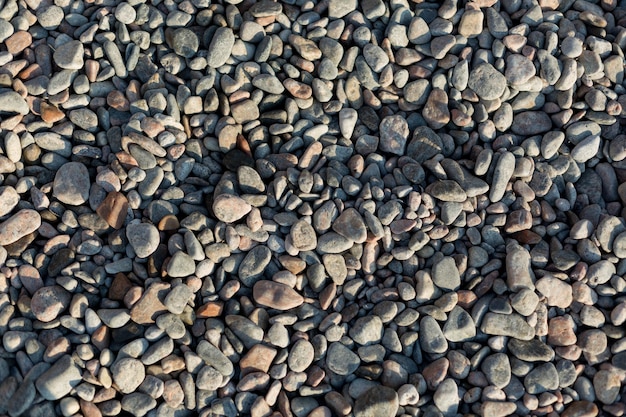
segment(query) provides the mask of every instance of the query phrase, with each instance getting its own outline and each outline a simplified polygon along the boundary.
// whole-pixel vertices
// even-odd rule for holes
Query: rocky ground
[[[626,86],[625,82],[626,2],[613,0],[477,0],[473,1],[361,0],[181,0],[0,0],[0,416],[251,416],[255,417],[534,416],[566,417],[623,416],[626,412]]]

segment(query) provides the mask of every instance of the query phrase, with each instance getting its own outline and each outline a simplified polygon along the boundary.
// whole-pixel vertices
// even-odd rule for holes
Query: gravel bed
[[[0,0],[0,416],[298,417],[619,416],[626,414],[626,85],[624,78],[626,39],[626,0],[281,0]]]

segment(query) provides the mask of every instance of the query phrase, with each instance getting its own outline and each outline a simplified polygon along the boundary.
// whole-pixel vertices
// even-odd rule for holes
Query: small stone
[[[544,343],[537,339],[533,339],[526,341],[515,339],[510,339],[508,346],[510,352],[516,357],[521,360],[529,362],[548,362],[553,360],[555,355],[554,350]]]
[[[358,4],[357,0],[330,0],[328,6],[328,14],[329,18],[334,19],[339,19],[347,15],[357,9]]]
[[[442,152],[443,148],[442,138],[429,127],[422,126],[415,129],[412,140],[409,143],[406,154],[418,163],[422,163],[438,154]]]
[[[327,350],[326,364],[329,370],[339,375],[349,375],[354,373],[358,368],[360,364],[360,357],[345,346],[339,342],[332,342]]]
[[[332,229],[336,232],[348,239],[358,244],[366,242],[367,237],[367,231],[365,223],[362,217],[356,209],[352,208],[346,208],[332,224]]]
[[[406,144],[409,133],[408,125],[404,117],[398,115],[386,116],[381,122],[379,127],[380,135],[380,139],[379,146],[380,150],[398,155],[404,155]]]
[[[423,350],[428,353],[444,353],[448,348],[448,344],[441,329],[435,319],[430,316],[425,316],[420,322],[420,339],[419,337],[420,344]]]
[[[279,310],[289,310],[303,304],[304,298],[293,289],[286,285],[281,283],[266,280],[262,280],[253,285],[253,298],[257,303],[267,307]]]
[[[126,235],[130,244],[138,258],[146,258],[155,252],[160,242],[159,230],[153,225],[149,223],[131,223],[126,228]]]
[[[476,335],[476,326],[473,319],[469,313],[459,306],[454,306],[452,310],[448,314],[448,318],[443,328],[443,333],[446,339],[451,342],[464,342],[473,339]]]
[[[5,45],[9,53],[15,56],[19,55],[25,49],[32,45],[32,36],[29,32],[25,31],[17,31],[12,35],[5,41]],[[0,98],[0,102],[2,102],[1,97]]]
[[[12,114],[16,113],[24,115],[28,114],[30,110],[28,105],[26,101],[17,93],[13,91],[0,91],[0,114]]]
[[[20,200],[20,196],[14,188],[10,186],[4,186],[0,188],[0,218],[8,214],[16,207]]]
[[[39,8],[36,13],[37,21],[44,29],[49,30],[56,30],[63,20],[64,16],[63,8],[55,5],[49,5],[51,6],[43,7]]]
[[[435,87],[430,94],[422,112],[423,117],[431,128],[435,129],[440,129],[447,125],[450,120],[450,112],[448,106],[448,94],[443,90]]]
[[[170,285],[162,282],[155,282],[148,287],[140,299],[135,303],[131,309],[131,319],[138,324],[152,324],[158,315],[167,312],[167,307],[162,303],[170,289]]]
[[[547,297],[547,306],[554,306],[565,309],[569,307],[573,300],[572,287],[565,282],[557,278],[549,276],[547,276],[538,280],[535,284],[537,290]]]
[[[250,100],[244,100],[235,104],[231,105],[231,113],[233,117],[237,123],[244,124],[250,121],[257,120],[259,117],[259,110],[257,105],[254,101]]]
[[[134,8],[128,3],[123,2],[118,4],[115,10],[115,18],[120,22],[124,24],[130,24],[134,22],[136,18],[137,14]]]
[[[479,9],[466,9],[461,18],[458,28],[458,33],[463,36],[467,38],[473,38],[482,33],[483,27],[484,13]]]
[[[291,244],[300,251],[305,251],[314,250],[317,246],[317,237],[314,229],[310,224],[303,220],[300,220],[294,224],[291,228],[289,236],[291,239]]]
[[[377,316],[374,315],[362,317],[357,319],[354,324],[350,327],[349,334],[352,339],[359,344],[365,346],[374,344],[380,342],[383,336],[383,325],[382,320]]]
[[[218,220],[228,223],[232,223],[237,221],[242,218],[250,212],[252,208],[252,206],[240,197],[229,194],[222,194],[215,198],[212,205],[213,211]]]
[[[482,63],[475,67],[470,73],[468,83],[468,87],[474,91],[479,97],[485,100],[494,100],[502,96],[506,88],[507,82],[505,76],[498,71],[489,63]]]
[[[83,57],[84,55],[84,49],[83,44],[79,41],[73,40],[59,46],[54,53],[53,57],[55,64],[64,69],[77,70],[82,69],[84,65]]]
[[[69,355],[64,355],[58,359],[52,367],[51,367],[36,380],[35,385],[40,394],[48,401],[56,401],[68,395],[72,389],[78,385],[82,380],[82,370]]]
[[[60,167],[54,178],[53,191],[53,196],[63,203],[76,206],[84,204],[88,200],[91,187],[91,180],[87,169],[84,164],[77,162],[69,162]]]
[[[142,383],[145,377],[145,369],[143,364],[139,360],[132,358],[124,358],[115,362],[111,368],[111,376],[119,391],[124,394],[129,394],[135,391]]]
[[[225,27],[220,27],[215,32],[208,48],[207,63],[211,68],[218,68],[225,64],[231,55],[232,49],[235,42],[235,37],[232,29]],[[196,36],[196,42],[198,41]]]
[[[289,354],[288,360],[288,364],[290,369],[295,372],[304,372],[313,363],[314,357],[314,347],[309,341],[300,339],[292,347]]]
[[[101,217],[112,227],[119,230],[124,224],[128,213],[129,203],[127,198],[121,193],[117,191],[111,191],[97,209],[96,212]]]
[[[69,306],[71,298],[70,294],[62,287],[56,285],[54,286],[43,287],[36,291],[31,301],[31,309],[36,318],[42,322],[49,322],[57,318],[59,314],[65,310]]]
[[[524,379],[524,386],[529,394],[540,394],[544,392],[551,391],[558,389],[559,385],[558,373],[555,367],[552,363],[549,362],[538,366],[528,373]]]
[[[453,257],[444,257],[443,259],[435,264],[432,269],[432,278],[435,285],[442,289],[452,291],[456,291],[460,286],[461,281],[459,272]]]
[[[522,112],[515,115],[511,129],[515,134],[529,136],[547,132],[552,128],[552,122],[549,116],[545,112],[531,111],[525,111],[527,112]]]
[[[521,85],[526,83],[535,75],[536,71],[535,67],[531,60],[524,56],[519,54],[512,54],[507,57],[507,62],[505,74],[506,80],[513,85]]]
[[[533,338],[535,334],[534,330],[521,316],[514,313],[509,314],[494,313],[490,312],[485,315],[481,324],[481,331],[487,334],[492,335],[507,336],[516,338],[522,340],[529,340]]]
[[[167,268],[167,272],[169,276],[175,278],[186,277],[193,274],[196,268],[195,262],[191,256],[184,252],[178,250],[171,258],[168,264]]]
[[[392,388],[376,385],[368,390],[356,399],[354,407],[354,417],[371,417],[375,416],[380,417],[395,417],[399,406],[398,394]]]

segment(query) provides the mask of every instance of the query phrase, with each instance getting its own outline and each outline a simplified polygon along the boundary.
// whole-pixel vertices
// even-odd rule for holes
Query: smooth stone
[[[267,307],[283,311],[298,307],[303,304],[304,298],[292,288],[284,284],[276,282],[264,280],[262,280],[253,285],[253,298],[257,303]]]
[[[535,334],[535,330],[519,315],[514,313],[510,314],[505,314],[489,312],[485,316],[481,324],[481,332],[491,335],[507,336],[516,338],[522,340],[529,340],[533,338]]]
[[[354,406],[354,417],[395,417],[399,406],[399,401],[397,392],[392,388],[376,385],[368,390],[356,399]]]
[[[238,221],[250,212],[253,207],[243,199],[237,196],[229,194],[221,194],[214,199],[212,207],[214,213],[218,220],[228,223],[232,223]]]
[[[153,225],[149,223],[140,223],[136,224],[132,223],[126,227],[126,235],[131,246],[139,258],[146,258],[155,252],[160,242],[159,230]]]
[[[81,205],[88,201],[91,187],[91,180],[87,169],[84,164],[77,162],[68,162],[60,167],[55,176],[53,186],[53,196],[63,203],[76,206]]]
[[[41,225],[41,217],[37,211],[29,209],[23,209],[18,212],[0,224],[0,246],[6,246],[16,242],[28,235],[36,231]]]
[[[145,369],[143,364],[139,360],[132,358],[124,358],[115,362],[111,368],[111,375],[120,392],[124,394],[129,394],[135,391],[142,383],[145,377]]]
[[[51,367],[36,380],[35,385],[40,394],[48,401],[56,401],[68,395],[72,389],[78,385],[82,380],[82,370],[69,355],[64,355],[58,359],[52,367]]]
[[[507,83],[505,76],[498,71],[489,63],[482,63],[471,70],[468,82],[468,87],[474,91],[479,97],[485,100],[494,100],[500,97],[504,93]]]

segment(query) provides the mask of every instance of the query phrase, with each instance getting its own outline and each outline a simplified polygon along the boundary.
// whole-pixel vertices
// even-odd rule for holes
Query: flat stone
[[[443,148],[442,138],[429,127],[421,126],[414,130],[413,136],[407,148],[407,155],[419,163],[422,163],[438,154],[442,152]]]
[[[512,54],[507,57],[506,63],[507,62],[505,74],[506,80],[513,85],[521,85],[526,83],[535,75],[536,71],[535,67],[531,60],[525,56],[518,54]]]
[[[502,389],[508,385],[511,379],[511,365],[508,356],[504,353],[495,353],[485,358],[481,364],[481,369],[487,378],[490,384]]]
[[[199,47],[199,39],[195,32],[186,28],[179,28],[174,30],[171,36],[170,45],[176,54],[186,58],[191,58],[195,56]],[[220,45],[220,47],[224,49],[217,52],[209,51],[213,53],[208,54],[212,58],[211,62],[214,63],[213,59],[222,58],[221,56],[215,56],[221,53],[226,53],[227,45]],[[228,41],[228,35],[219,35],[223,37],[225,42]],[[230,55],[231,50],[228,50],[228,54]],[[218,31],[221,29],[227,29],[225,28],[219,28]],[[217,33],[213,37],[218,36]]]
[[[313,362],[315,353],[313,345],[307,340],[300,339],[294,343],[289,353],[288,360],[288,365],[290,369],[294,372],[303,372],[308,369]]]
[[[159,230],[152,224],[148,223],[131,223],[126,228],[126,235],[130,244],[138,258],[146,258],[155,252],[160,242]]]
[[[52,286],[43,287],[36,291],[31,300],[31,310],[37,319],[43,322],[49,322],[57,318],[59,314],[65,310],[69,306],[71,299],[71,295],[62,287],[56,285]]]
[[[76,206],[84,204],[88,200],[91,187],[91,180],[87,169],[84,164],[77,162],[68,162],[60,167],[55,176],[53,187],[53,196],[63,203]]]
[[[443,333],[446,339],[451,342],[462,342],[469,341],[476,336],[476,326],[474,321],[470,314],[461,307],[456,305],[448,314],[448,318],[445,323],[443,329]]]
[[[34,232],[41,226],[41,218],[38,212],[30,209],[22,209],[11,217],[0,224],[0,246],[6,246],[13,243]]]
[[[64,69],[77,70],[82,69],[84,65],[83,57],[84,55],[84,46],[80,41],[72,40],[63,44],[57,48],[53,55],[53,57],[55,64]]]
[[[509,351],[516,357],[521,360],[528,362],[548,362],[554,359],[555,354],[553,349],[549,346],[537,339],[533,339],[526,341],[513,338],[509,340],[508,347]]]
[[[162,282],[155,282],[148,287],[140,299],[135,303],[131,309],[131,318],[135,323],[142,324],[150,324],[154,323],[157,316],[168,311],[163,302],[170,289],[170,285]]]
[[[561,415],[563,417],[594,417],[598,416],[599,410],[597,405],[592,402],[588,401],[572,401],[564,410]]]
[[[232,29],[225,27],[220,27],[215,32],[208,48],[209,53],[207,56],[207,64],[212,68],[218,68],[225,64],[231,55],[232,49],[235,42],[235,37]]]
[[[101,217],[112,227],[119,230],[124,224],[128,214],[129,202],[125,195],[117,191],[111,191],[96,210],[97,214]]]
[[[350,337],[357,343],[364,346],[371,345],[380,342],[383,336],[383,324],[381,319],[378,316],[372,315],[358,318],[350,328],[349,333]]]
[[[205,340],[201,340],[196,348],[196,352],[204,361],[208,365],[212,366],[224,376],[230,377],[234,371],[234,367],[231,361],[216,347]]]
[[[68,395],[72,389],[78,385],[82,380],[82,370],[74,361],[70,355],[64,355],[58,359],[52,367],[51,367],[36,380],[35,385],[40,394],[48,401],[56,401]]]
[[[510,314],[505,314],[489,312],[485,316],[481,324],[481,332],[491,335],[507,336],[516,338],[522,340],[529,340],[533,338],[535,334],[535,330],[519,315],[514,313]]]
[[[436,320],[430,316],[425,316],[420,322],[420,337],[419,339],[422,350],[428,353],[444,353],[448,348],[448,344],[440,327]]]
[[[448,94],[443,90],[438,88],[434,88],[429,95],[426,103],[422,112],[423,117],[431,128],[436,129],[440,129],[447,125],[451,118],[448,106]]]
[[[500,97],[504,93],[507,83],[505,76],[498,71],[489,63],[482,63],[471,70],[468,82],[468,87],[474,91],[479,97],[485,100],[494,100]]]
[[[552,128],[552,122],[549,116],[545,112],[533,111],[527,111],[516,114],[514,117],[511,129],[515,134],[529,136],[535,135],[547,132]]]
[[[299,221],[292,225],[289,236],[291,239],[291,244],[300,251],[307,251],[316,249],[318,243],[316,234],[314,229],[310,224],[303,220],[299,220]]]
[[[304,300],[303,297],[290,287],[284,284],[276,282],[264,280],[262,280],[253,285],[253,298],[257,303],[267,307],[279,310],[289,310],[297,307],[303,304]]]
[[[195,272],[196,266],[195,262],[191,256],[184,252],[178,251],[171,257],[169,262],[167,266],[167,272],[169,276],[175,278],[186,277],[193,274]]]
[[[559,385],[558,373],[555,367],[552,363],[549,362],[538,366],[528,373],[524,379],[524,386],[529,394],[541,394],[541,393],[558,389]]]
[[[463,203],[467,198],[467,194],[463,189],[456,181],[450,180],[442,180],[435,182],[426,187],[426,191],[434,197],[441,201],[448,202],[456,202]]]
[[[397,392],[391,388],[377,385],[368,390],[355,401],[354,410],[354,417],[371,417],[375,416],[380,417],[395,417],[396,414],[399,407],[399,401]]]
[[[28,114],[30,110],[28,105],[26,101],[17,93],[13,91],[2,91],[0,94],[0,114],[14,114],[16,113],[24,115]]]
[[[365,223],[359,212],[353,208],[346,208],[332,224],[332,229],[339,234],[352,241],[358,244],[366,242],[367,237],[367,231]]]
[[[433,266],[431,274],[433,281],[438,287],[445,290],[454,291],[460,288],[461,281],[459,271],[456,265],[454,258],[450,257],[445,257]]]
[[[145,377],[145,369],[143,364],[139,360],[132,358],[124,358],[115,362],[111,368],[111,376],[119,391],[124,394],[129,394],[135,391],[142,383]]]
[[[223,194],[216,197],[213,202],[212,209],[217,219],[226,223],[232,223],[238,221],[250,212],[252,208],[252,206],[240,197],[229,194]]]
[[[546,297],[548,306],[554,306],[565,309],[569,307],[573,301],[572,288],[569,284],[557,278],[551,276],[547,276],[540,279],[535,283],[536,289]]]
[[[381,122],[379,127],[380,135],[379,149],[380,150],[398,155],[403,155],[405,151],[409,130],[408,125],[404,117],[398,115],[386,116]]]
[[[328,348],[326,356],[326,367],[337,375],[351,375],[357,370],[360,364],[360,359],[358,355],[353,352],[348,348],[339,342],[332,342]]]

